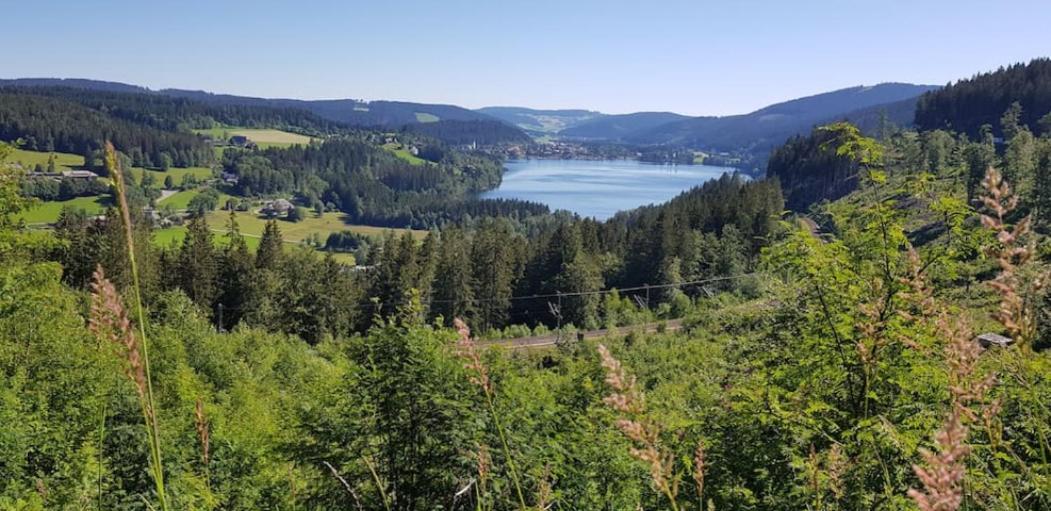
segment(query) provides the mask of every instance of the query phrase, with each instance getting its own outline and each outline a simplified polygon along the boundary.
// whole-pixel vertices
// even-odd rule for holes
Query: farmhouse
[[[285,199],[277,199],[266,203],[265,203],[261,211],[264,215],[271,216],[275,216],[288,213],[294,206],[291,202]]]
[[[258,146],[246,136],[242,135],[232,135],[229,140],[229,144],[232,146],[247,148],[255,148]]]
[[[62,178],[73,179],[81,179],[90,180],[97,179],[99,176],[95,173],[91,171],[83,170],[70,170],[61,172]]]

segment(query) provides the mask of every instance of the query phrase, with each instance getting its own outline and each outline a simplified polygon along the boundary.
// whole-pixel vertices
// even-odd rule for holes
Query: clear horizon
[[[670,2],[644,8],[624,1],[559,3],[543,1],[494,5],[477,2],[402,2],[395,6],[333,2],[181,2],[175,5],[143,4],[121,0],[89,5],[63,0],[8,7],[6,28],[0,40],[18,51],[7,53],[0,75],[10,78],[82,78],[121,82],[157,89],[174,88],[259,97],[386,100],[452,104],[466,107],[515,106],[542,109],[582,109],[614,114],[647,111],[669,111],[689,115],[726,115],[746,113],[773,103],[854,86],[891,82],[937,85],[1051,54],[1045,31],[1051,24],[1051,8],[1036,1],[1003,2],[995,7],[975,1],[885,2],[879,6],[846,5],[822,0],[802,4],[743,2],[726,5],[709,2]]]

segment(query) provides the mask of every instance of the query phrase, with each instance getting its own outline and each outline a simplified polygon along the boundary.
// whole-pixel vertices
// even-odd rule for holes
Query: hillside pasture
[[[289,147],[293,145],[307,145],[314,139],[308,136],[275,129],[264,129],[233,127],[224,127],[220,126],[207,129],[200,129],[194,130],[195,133],[207,136],[219,141],[226,142],[231,136],[240,135],[254,142],[261,148],[277,147],[282,148]]]
[[[47,166],[50,156],[54,154],[57,171],[71,170],[81,168],[84,164],[84,160],[83,156],[69,153],[51,152],[40,152],[14,148],[7,159],[7,163],[16,163],[29,172],[38,164]]]
[[[89,197],[80,197],[64,201],[54,201],[40,202],[33,207],[20,213],[17,217],[24,221],[28,225],[53,223],[58,220],[62,210],[67,207],[83,209],[90,214],[99,214],[112,204],[112,198],[108,195]]]
[[[417,122],[424,123],[430,123],[437,122],[441,119],[434,114],[422,112],[415,112],[414,114]]]
[[[176,186],[180,185],[187,175],[193,175],[199,182],[207,180],[213,177],[212,169],[207,167],[170,168],[166,171],[152,170],[148,170],[138,167],[131,168],[131,174],[135,177],[136,181],[141,182],[144,172],[147,172],[154,177],[154,188],[162,188],[166,177],[171,176]]]
[[[383,144],[383,148],[389,151],[399,158],[413,165],[423,165],[429,163],[429,162],[413,154],[401,144],[394,143]]]
[[[319,217],[314,212],[307,212],[305,218],[299,222],[290,222],[278,219],[278,223],[284,240],[289,242],[298,243],[317,233],[323,243],[330,233],[346,230],[368,236],[377,237],[382,236],[387,230],[393,230],[400,234],[406,229],[391,229],[371,226],[353,225],[346,223],[344,213],[328,212]],[[246,235],[262,236],[267,220],[253,213],[243,212],[236,215],[240,231]],[[213,211],[207,215],[207,221],[213,229],[225,229],[230,213],[226,211]],[[413,236],[420,240],[427,235],[426,231],[418,230],[412,230]]]

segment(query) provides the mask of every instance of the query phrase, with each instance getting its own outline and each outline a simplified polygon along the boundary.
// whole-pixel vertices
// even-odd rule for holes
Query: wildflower
[[[145,398],[147,392],[145,370],[138,344],[127,313],[113,283],[106,278],[102,267],[98,266],[93,275],[89,329],[97,338],[111,342],[121,347],[126,364],[125,373],[134,384],[141,400]]]
[[[194,417],[196,430],[201,447],[202,455],[202,462],[206,467],[209,463],[210,445],[210,439],[209,424],[205,415],[202,401],[198,399],[195,405]]]
[[[460,357],[466,360],[464,367],[473,374],[470,378],[471,383],[479,386],[489,395],[492,391],[491,383],[490,381],[487,368],[482,361],[476,344],[471,337],[470,330],[463,320],[456,318],[454,324],[459,336],[457,343],[457,352]]]
[[[602,366],[606,372],[606,383],[615,391],[604,398],[604,402],[614,410],[624,415],[614,423],[623,434],[636,445],[630,449],[631,455],[649,466],[651,479],[655,487],[667,496],[673,510],[677,509],[678,479],[674,474],[674,459],[672,453],[661,448],[659,438],[661,429],[658,424],[643,417],[645,406],[643,394],[638,388],[635,377],[627,374],[621,363],[610,352],[604,345],[600,344],[598,348]]]

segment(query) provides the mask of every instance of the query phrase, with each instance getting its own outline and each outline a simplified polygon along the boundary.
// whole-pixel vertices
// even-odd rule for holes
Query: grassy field
[[[157,206],[170,206],[176,210],[183,210],[187,208],[190,201],[202,191],[198,189],[180,191],[169,197],[158,201]]]
[[[182,226],[154,230],[154,244],[163,247],[173,247],[181,245],[186,233],[186,227]],[[213,228],[215,244],[224,248],[227,244],[227,239],[224,234],[225,230],[209,225]],[[260,243],[260,238],[252,236],[245,235],[245,240],[247,245],[250,250],[255,251],[258,247]]]
[[[317,232],[323,242],[330,233],[346,230],[370,236],[378,237],[390,229],[378,227],[355,225],[349,225],[344,222],[344,213],[330,212],[318,217],[312,212],[308,212],[305,219],[296,223],[279,220],[279,226],[284,240],[289,242],[298,243]],[[237,219],[241,232],[248,236],[261,236],[265,227],[266,219],[249,213],[238,213]],[[225,211],[215,211],[208,214],[207,219],[210,226],[215,229],[225,229],[229,213]],[[413,235],[420,239],[427,235],[426,231],[414,230]],[[405,229],[393,229],[397,232],[402,233]]]
[[[217,127],[213,128],[193,130],[197,133],[210,136],[215,139],[224,141],[235,135],[241,135],[256,143],[260,148],[277,147],[288,147],[296,144],[305,145],[310,143],[313,138],[306,136],[274,129],[257,129],[233,127]]]
[[[141,182],[142,177],[144,172],[149,172],[154,178],[154,188],[162,188],[166,177],[171,176],[175,185],[180,185],[186,175],[192,175],[199,181],[203,181],[209,179],[213,176],[211,168],[205,167],[171,168],[167,171],[147,170],[136,167],[131,169],[131,171],[137,181]]]
[[[373,237],[382,236],[388,229],[400,234],[406,230],[356,225],[349,225],[344,222],[342,213],[326,213],[321,217],[316,217],[313,213],[309,213],[306,219],[296,223],[279,220],[278,224],[285,244],[298,245],[316,232],[323,243],[330,233],[346,230]],[[250,249],[255,250],[258,246],[267,220],[250,213],[238,213],[237,218],[238,225]],[[173,227],[154,231],[154,242],[159,246],[167,247],[180,245],[185,235],[186,227]],[[215,236],[216,244],[222,246],[226,244],[224,235],[229,217],[229,212],[220,210],[209,213],[206,219]],[[346,264],[354,264],[353,254],[333,253],[336,260]],[[420,240],[426,235],[426,231],[412,230],[413,236]]]
[[[55,154],[56,171],[70,170],[84,166],[84,156],[67,153],[54,152],[56,153],[31,151],[20,149],[13,149],[12,154],[8,157],[7,161],[13,163],[18,163],[28,171],[32,171],[36,164],[47,165],[50,155]]]
[[[406,149],[401,144],[391,143],[382,145],[385,149],[391,152],[398,157],[413,165],[423,165],[429,163],[429,162],[414,155]]]
[[[439,117],[429,113],[419,112],[415,112],[415,115],[417,122],[424,123],[428,123],[437,122],[440,120]]]
[[[171,248],[180,246],[186,236],[186,227],[169,227],[165,229],[158,229],[153,231],[153,243],[161,247]],[[216,224],[214,216],[209,216],[208,225],[214,234],[215,245],[222,247],[227,246],[225,216],[222,225]],[[248,249],[254,252],[260,245],[261,235],[255,233],[245,232],[240,218],[238,222],[242,229]],[[355,264],[353,253],[332,253],[332,258],[341,263],[351,265]],[[301,244],[285,237],[285,243],[291,245]],[[317,255],[323,255],[328,252],[317,250]],[[286,224],[282,223],[282,233],[283,235]]]
[[[68,206],[83,209],[92,214],[97,214],[103,211],[111,203],[111,199],[108,195],[96,197],[81,197],[64,201],[56,201],[42,202],[30,209],[21,213],[19,217],[28,224],[34,224],[53,223],[58,219],[62,209]]]

